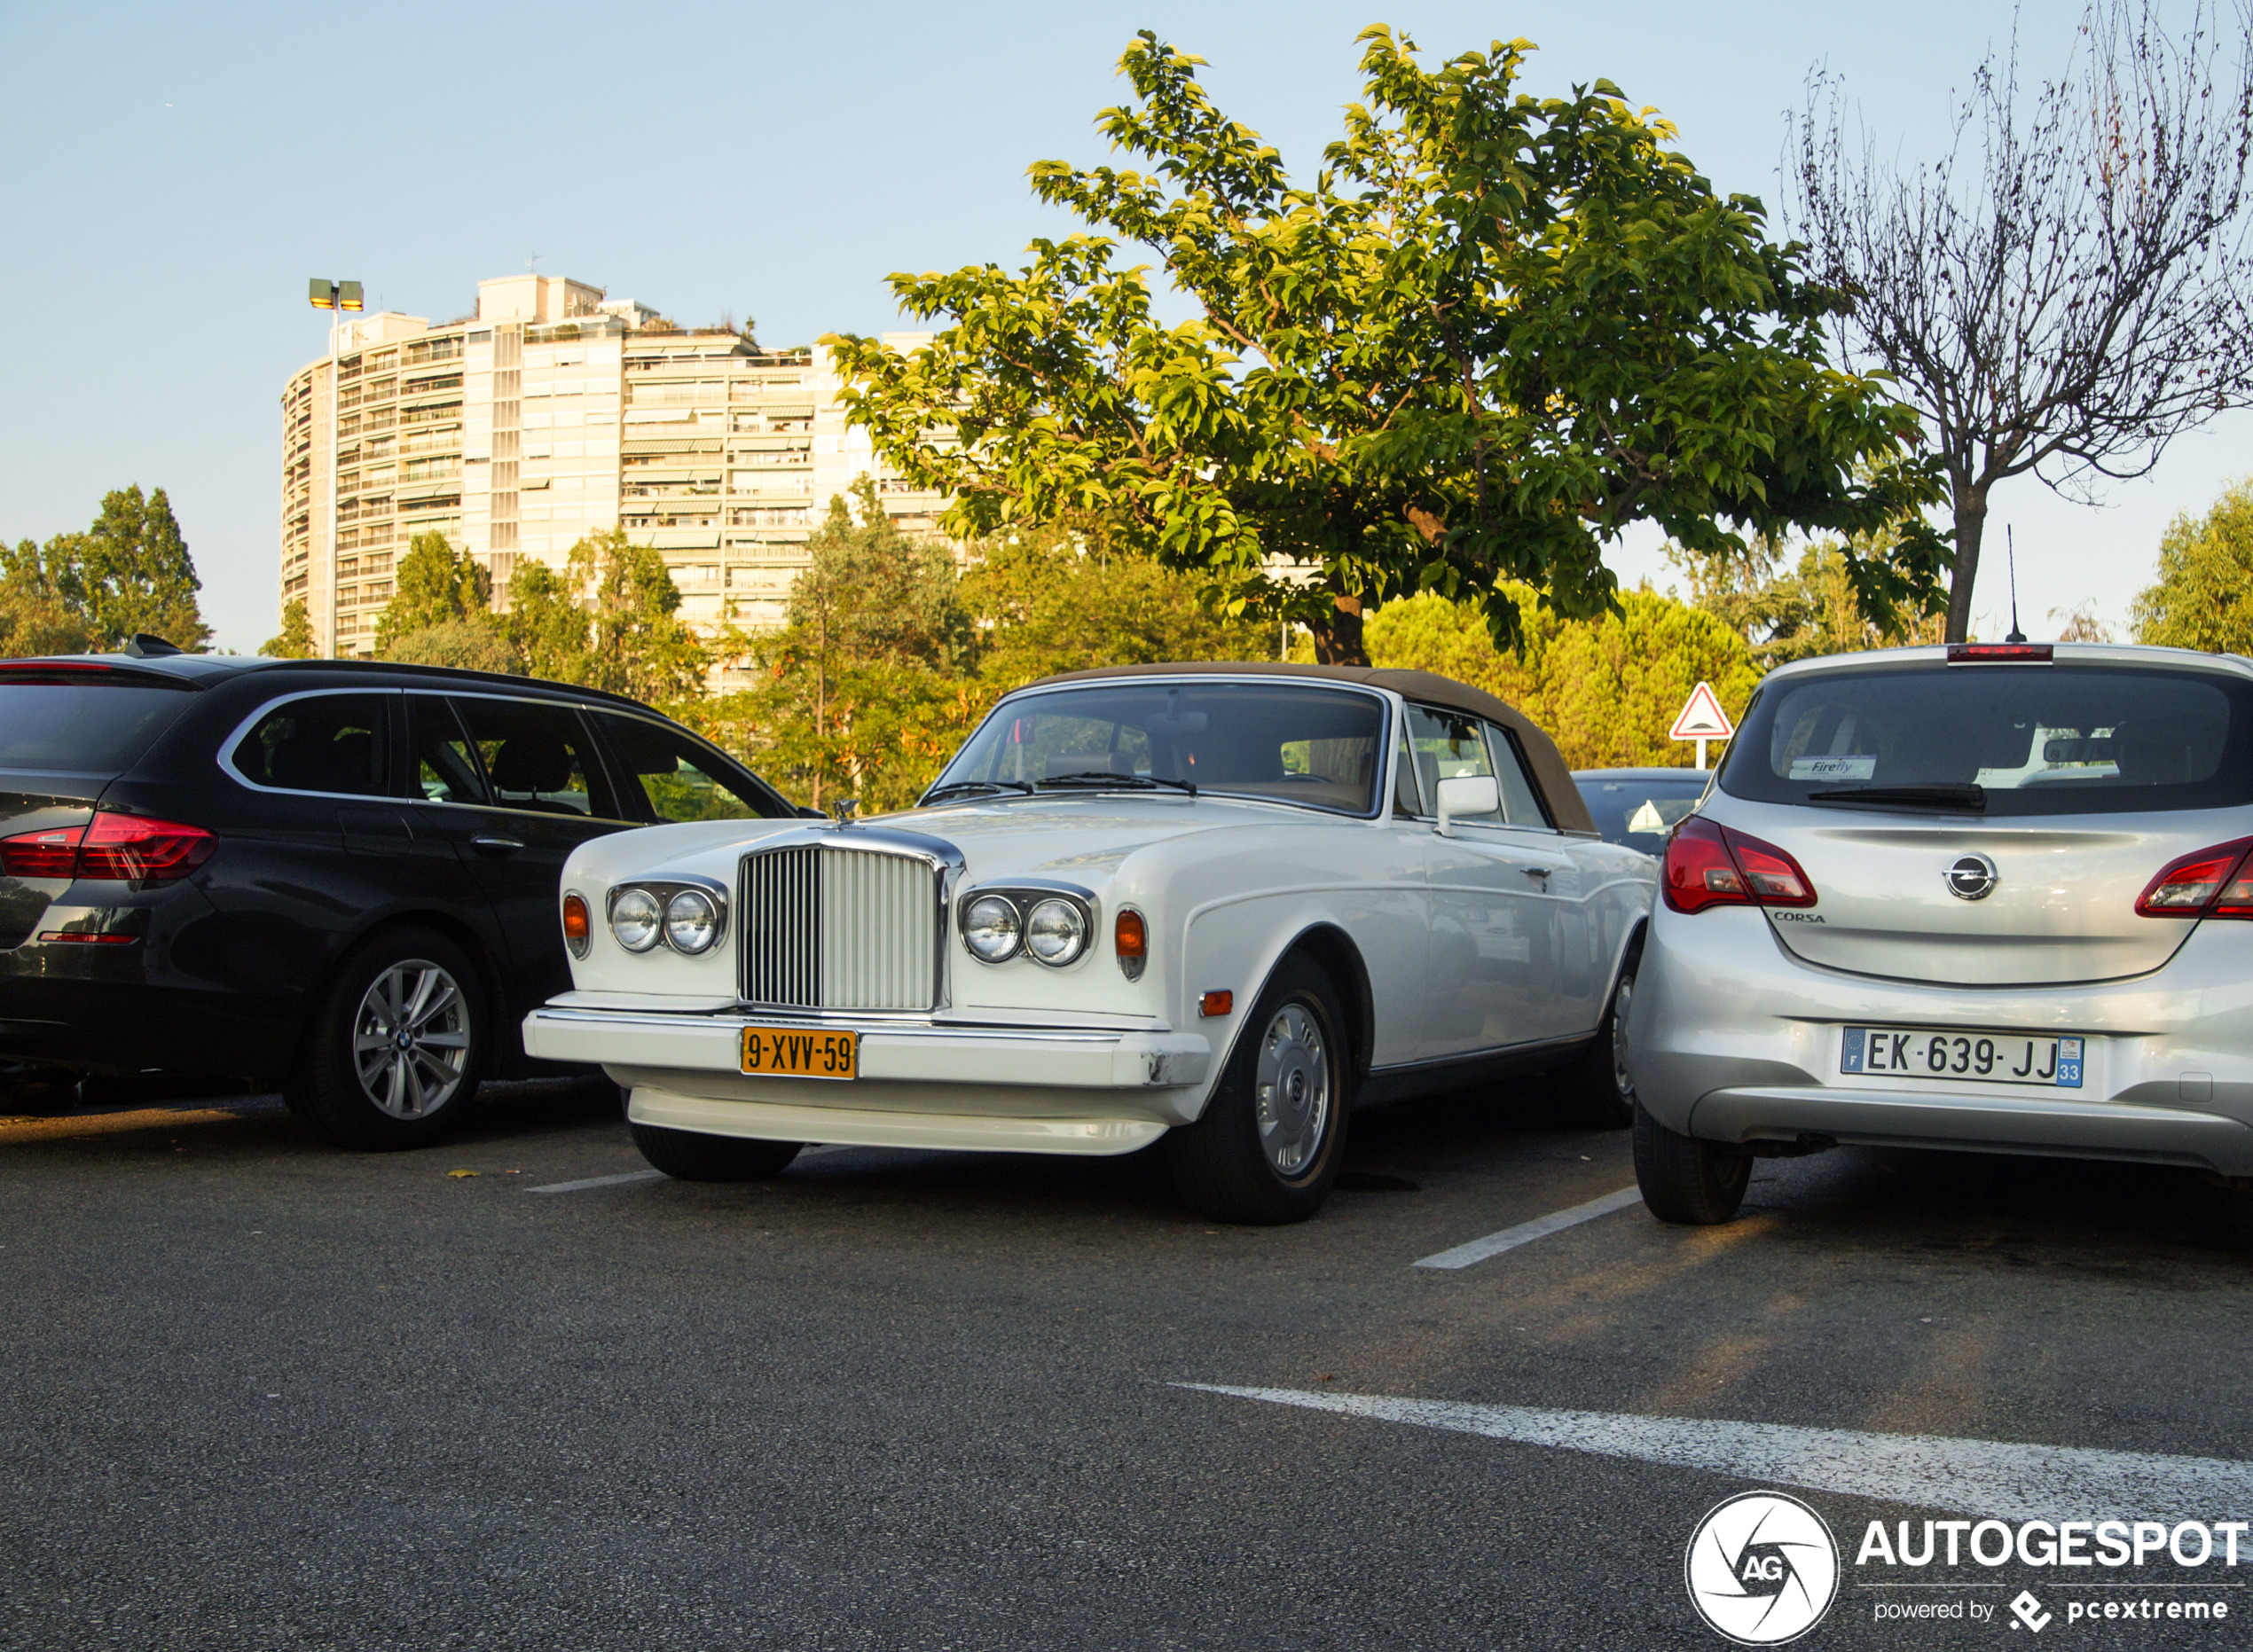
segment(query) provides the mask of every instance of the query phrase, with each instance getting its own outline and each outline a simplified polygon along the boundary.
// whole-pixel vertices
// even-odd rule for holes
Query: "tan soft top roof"
[[[1555,824],[1563,829],[1594,834],[1596,826],[1568,768],[1551,738],[1523,713],[1490,693],[1436,674],[1416,670],[1264,662],[1207,662],[1115,666],[1064,673],[1040,680],[1030,687],[1093,679],[1160,676],[1289,677],[1361,684],[1394,692],[1408,699],[1484,718],[1509,730],[1518,740]]]

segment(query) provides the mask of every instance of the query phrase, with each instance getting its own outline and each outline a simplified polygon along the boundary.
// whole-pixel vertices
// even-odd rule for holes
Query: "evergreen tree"
[[[262,656],[299,660],[315,657],[317,649],[304,598],[297,597],[289,599],[283,607],[280,632],[260,646],[258,652]]]
[[[491,607],[491,577],[487,571],[466,553],[459,553],[442,533],[428,531],[416,535],[396,565],[394,593],[378,622],[374,648],[379,658],[398,658],[394,647],[401,638],[431,627],[460,622],[484,624]]]

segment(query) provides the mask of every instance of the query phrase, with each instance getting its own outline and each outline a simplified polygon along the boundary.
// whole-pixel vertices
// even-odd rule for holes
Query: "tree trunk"
[[[1370,663],[1363,640],[1363,606],[1359,597],[1335,596],[1332,613],[1311,625],[1317,662],[1331,665],[1368,667]]]
[[[1956,533],[1956,556],[1951,576],[1945,640],[1951,644],[1967,641],[1983,528],[1988,509],[1986,488],[1982,485],[1959,485],[1954,490],[1954,520]]]

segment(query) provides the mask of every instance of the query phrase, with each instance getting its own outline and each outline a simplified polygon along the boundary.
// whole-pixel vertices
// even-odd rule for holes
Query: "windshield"
[[[1922,793],[1938,807],[1972,807],[1990,817],[2100,813],[2239,806],[2253,801],[2253,685],[2215,673],[2100,662],[2045,667],[1950,667],[1935,663],[1821,675],[1762,690],[1728,752],[1718,783],[1731,795],[1760,801],[1847,803],[1866,789],[1874,806],[1914,807]]]
[[[1357,690],[1285,683],[1201,683],[1187,685],[1144,680],[1108,680],[1023,696],[1007,702],[982,724],[926,796],[991,786],[995,791],[1115,787],[1129,789],[1192,785],[1198,790],[1253,796],[1359,815],[1373,813],[1385,732],[1384,701]]]
[[[194,698],[192,688],[102,681],[0,683],[0,770],[121,773],[130,767]]]
[[[1625,845],[1653,854],[1659,853],[1672,826],[1691,811],[1706,789],[1709,775],[1702,771],[1685,771],[1678,777],[1619,777],[1575,775],[1575,781],[1599,834],[1605,842]]]

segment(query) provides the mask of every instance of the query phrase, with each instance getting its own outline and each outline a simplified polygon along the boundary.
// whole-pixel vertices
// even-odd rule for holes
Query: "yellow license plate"
[[[803,1077],[848,1081],[857,1077],[857,1033],[850,1030],[830,1031],[750,1026],[742,1030],[741,1070],[747,1075]]]

